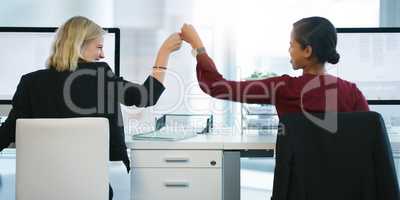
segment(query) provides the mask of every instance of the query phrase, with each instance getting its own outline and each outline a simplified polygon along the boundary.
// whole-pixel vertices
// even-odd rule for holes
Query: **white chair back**
[[[109,149],[109,123],[107,119],[103,118],[68,118],[64,119],[18,119],[16,127],[16,200],[104,200],[108,199],[109,182],[108,171]]]

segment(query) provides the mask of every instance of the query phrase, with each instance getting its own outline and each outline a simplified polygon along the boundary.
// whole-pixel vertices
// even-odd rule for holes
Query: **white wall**
[[[58,26],[64,22],[67,19],[75,15],[83,15],[95,21],[103,26],[113,26],[113,15],[114,11],[113,0],[36,0],[2,0],[0,8],[0,26]]]

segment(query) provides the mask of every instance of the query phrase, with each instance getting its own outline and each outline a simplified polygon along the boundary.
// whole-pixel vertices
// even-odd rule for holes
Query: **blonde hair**
[[[52,68],[58,71],[75,71],[78,65],[78,61],[81,56],[81,51],[86,44],[90,41],[99,37],[103,36],[105,32],[101,27],[89,19],[85,17],[79,16],[75,16],[66,21],[57,31],[55,40],[52,47],[52,51],[49,58],[47,62],[49,68]]]

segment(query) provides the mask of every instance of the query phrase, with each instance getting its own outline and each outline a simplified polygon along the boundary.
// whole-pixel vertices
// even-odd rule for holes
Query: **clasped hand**
[[[197,32],[194,27],[190,24],[184,24],[181,29],[180,33],[178,32],[171,34],[163,43],[160,49],[160,50],[164,51],[168,53],[171,53],[175,51],[180,49],[181,46],[183,41],[187,42],[189,44],[194,48],[198,48],[203,47],[202,41],[201,40]]]

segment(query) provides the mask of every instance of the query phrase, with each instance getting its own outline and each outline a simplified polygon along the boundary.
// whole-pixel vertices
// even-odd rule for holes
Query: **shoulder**
[[[114,76],[114,72],[113,71],[110,67],[106,62],[82,62],[77,64],[79,65],[78,66],[77,71],[84,69],[89,70],[94,70],[98,73],[100,73],[104,72],[109,76]]]
[[[301,77],[294,77],[287,74],[282,74],[284,75],[269,78],[269,80],[273,80],[275,82],[284,84],[286,87],[289,83],[290,84],[294,82],[300,78]]]
[[[292,77],[286,74],[283,75],[270,77],[268,78],[262,79],[260,80],[269,81],[287,81],[294,78],[295,77]]]
[[[110,66],[105,62],[82,62],[78,63],[78,68],[102,68],[109,69],[111,70]]]
[[[48,76],[56,71],[49,69],[41,69],[43,70],[39,70],[25,74],[21,77],[21,81],[22,80],[26,81],[36,79],[42,77]]]
[[[358,88],[356,84],[356,83],[346,80],[343,79],[338,77],[335,77],[337,81],[338,85],[341,85],[339,86],[354,90],[358,90]]]
[[[358,87],[357,84],[348,80],[345,80],[341,78],[333,76],[334,77],[336,81],[332,83],[336,83],[338,90],[343,94],[347,94],[351,96],[363,96],[362,92],[361,91]]]

